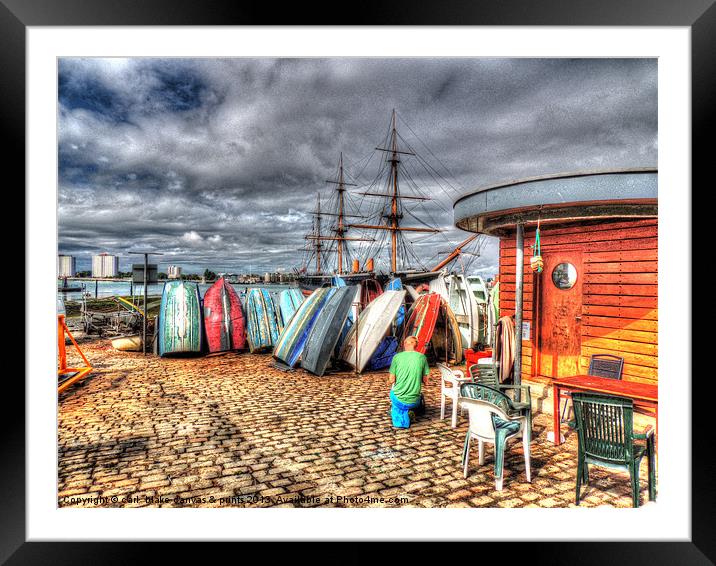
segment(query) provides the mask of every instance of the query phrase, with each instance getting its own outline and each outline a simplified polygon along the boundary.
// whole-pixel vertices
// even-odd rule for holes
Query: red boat
[[[243,349],[246,345],[245,322],[240,299],[233,287],[222,276],[205,293],[203,302],[205,333],[210,352],[218,352]]]
[[[362,307],[367,306],[370,302],[383,293],[383,290],[379,282],[375,279],[367,279],[360,282],[361,291],[361,295],[360,299]]]
[[[440,314],[442,299],[440,295],[436,293],[429,293],[420,296],[416,299],[411,309],[406,322],[401,342],[409,336],[414,336],[418,338],[418,344],[416,350],[424,354],[433,335],[437,320]]]

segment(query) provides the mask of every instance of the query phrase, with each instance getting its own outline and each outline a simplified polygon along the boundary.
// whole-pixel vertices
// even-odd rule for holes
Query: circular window
[[[565,262],[557,265],[552,272],[552,279],[555,286],[564,290],[572,288],[577,280],[577,271],[573,264]]]

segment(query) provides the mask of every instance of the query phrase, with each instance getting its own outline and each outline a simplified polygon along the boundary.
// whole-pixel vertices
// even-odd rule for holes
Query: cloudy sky
[[[392,109],[397,110],[399,134],[421,157],[406,157],[404,190],[430,194],[433,200],[409,205],[415,216],[444,230],[441,234],[411,236],[418,260],[426,266],[439,261],[441,254],[468,235],[453,227],[452,203],[460,194],[487,185],[530,176],[587,169],[657,166],[657,60],[569,59],[145,59],[64,58],[59,61],[58,141],[59,167],[59,251],[77,256],[79,269],[89,269],[91,255],[104,251],[120,255],[120,269],[127,269],[133,260],[127,251],[162,251],[160,269],[173,262],[190,271],[264,272],[300,266],[305,233],[310,232],[317,191],[327,205],[333,186],[324,182],[335,175],[339,153],[343,151],[346,170],[356,184],[352,201],[365,213],[375,212],[375,199],[361,197],[384,165],[384,156],[373,149],[384,142]],[[491,275],[497,269],[497,242],[488,238],[478,256],[466,256],[470,271]],[[404,225],[421,225],[407,213]]]

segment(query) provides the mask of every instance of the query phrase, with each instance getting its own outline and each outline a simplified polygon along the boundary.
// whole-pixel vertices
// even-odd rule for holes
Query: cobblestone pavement
[[[63,506],[264,506],[283,506],[554,507],[574,507],[576,462],[576,435],[567,432],[567,442],[558,448],[546,440],[552,416],[536,414],[532,446],[532,484],[526,482],[521,442],[513,442],[506,456],[504,491],[495,491],[491,447],[487,448],[485,465],[478,468],[476,447],[472,452],[469,478],[463,479],[460,461],[467,420],[461,417],[457,429],[451,429],[449,417],[439,421],[439,379],[435,370],[425,391],[427,411],[408,431],[391,427],[385,372],[356,376],[349,372],[318,377],[299,371],[284,373],[273,368],[270,355],[230,354],[196,358],[172,359],[112,350],[107,341],[81,344],[85,353],[96,369],[85,382],[74,386],[59,397],[59,449],[58,505]],[[628,474],[593,468],[580,506],[631,507]],[[648,503],[645,460],[641,471],[641,504]]]

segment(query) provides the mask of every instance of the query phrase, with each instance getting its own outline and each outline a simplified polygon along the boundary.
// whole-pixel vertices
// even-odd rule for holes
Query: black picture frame
[[[13,172],[16,186],[25,185],[25,38],[27,26],[110,25],[450,25],[690,26],[692,37],[692,186],[712,187],[713,181],[707,178],[712,158],[709,141],[713,136],[713,102],[716,98],[716,7],[713,0],[542,0],[509,0],[477,3],[460,0],[409,2],[405,0],[364,1],[350,9],[350,16],[343,16],[335,3],[320,2],[281,4],[250,2],[199,2],[188,0],[113,0],[0,0],[0,68],[3,74],[0,84],[0,130],[7,145],[0,156],[4,172]],[[714,379],[691,379],[691,363],[684,363],[684,376],[699,393],[692,396],[692,537],[690,542],[615,542],[521,543],[506,556],[532,562],[556,564],[711,564],[716,563],[716,479],[711,420]],[[1,466],[0,561],[10,564],[44,564],[127,563],[159,557],[166,562],[176,553],[184,557],[187,549],[148,543],[93,543],[25,542],[25,390],[23,380],[5,377],[3,390],[6,403],[2,415]],[[249,549],[237,557],[234,545],[223,545],[204,559],[217,560],[226,551],[235,559],[248,558]],[[281,555],[295,550],[272,550],[272,561],[284,559]],[[360,551],[351,555],[363,562],[371,557]],[[684,360],[692,360],[692,352],[683,352]],[[312,551],[301,550],[311,560]]]

